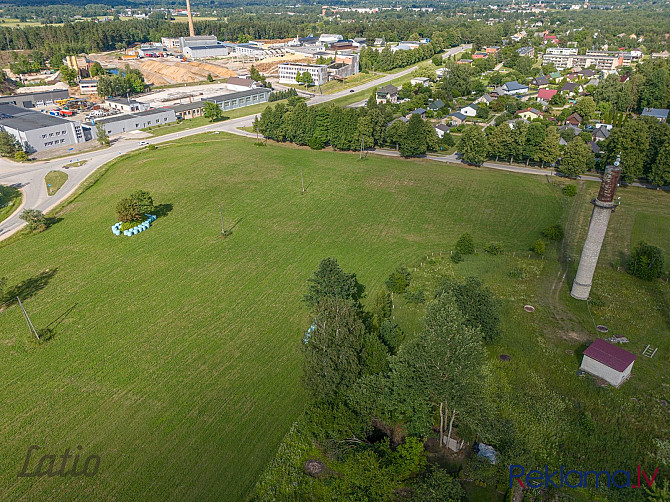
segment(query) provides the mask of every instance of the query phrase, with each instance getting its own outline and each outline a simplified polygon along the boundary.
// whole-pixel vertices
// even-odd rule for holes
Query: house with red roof
[[[637,356],[625,350],[602,339],[596,339],[584,352],[580,370],[606,381],[615,387],[619,387],[623,383],[630,377],[633,364]]]
[[[558,91],[554,89],[540,89],[538,90],[538,94],[537,96],[538,100],[542,100],[548,102]]]

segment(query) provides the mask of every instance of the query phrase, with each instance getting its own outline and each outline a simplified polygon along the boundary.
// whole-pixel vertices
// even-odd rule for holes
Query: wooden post
[[[304,193],[305,191],[304,184],[303,169],[302,164],[300,168],[301,172],[301,178],[302,192]]]

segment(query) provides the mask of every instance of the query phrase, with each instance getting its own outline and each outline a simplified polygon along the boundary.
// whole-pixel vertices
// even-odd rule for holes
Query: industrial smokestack
[[[614,196],[621,172],[620,159],[618,156],[613,166],[606,166],[598,197],[592,201],[594,207],[578,268],[571,292],[572,297],[582,300],[588,300],[590,293],[593,278],[599,255],[606,232],[610,216],[616,206]]]
[[[195,36],[195,33],[193,23],[191,8],[190,4],[190,0],[186,0],[187,12],[188,18],[188,22],[190,35],[191,37]]]

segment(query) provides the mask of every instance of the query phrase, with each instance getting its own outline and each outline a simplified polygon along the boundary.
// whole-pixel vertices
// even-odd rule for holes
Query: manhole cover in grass
[[[565,350],[566,354],[570,355],[574,355],[574,351],[570,349],[567,349]]]
[[[535,310],[535,308],[533,306],[529,305],[525,305],[524,308],[525,311],[528,312],[534,312]]]
[[[607,333],[609,330],[607,326],[603,325],[597,325],[596,327],[597,331],[598,331],[602,333]]]
[[[511,359],[511,357],[510,356],[505,354],[501,354],[499,357],[500,360],[505,361],[510,361]]]

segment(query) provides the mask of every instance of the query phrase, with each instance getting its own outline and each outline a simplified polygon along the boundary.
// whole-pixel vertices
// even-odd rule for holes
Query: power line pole
[[[40,338],[37,331],[31,321],[19,297],[17,295],[17,301],[21,308],[27,323],[32,334],[33,333],[36,337],[39,342]]]
[[[305,192],[304,181],[303,173],[303,169],[302,164],[300,168],[301,174],[301,180],[302,190],[303,194]]]

